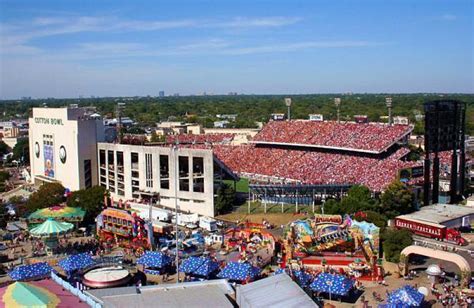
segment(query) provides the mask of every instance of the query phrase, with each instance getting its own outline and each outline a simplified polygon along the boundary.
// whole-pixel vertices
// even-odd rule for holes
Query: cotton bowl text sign
[[[62,119],[54,118],[50,118],[36,117],[38,118],[34,118],[35,123],[40,124],[61,125],[63,125],[63,121]]]

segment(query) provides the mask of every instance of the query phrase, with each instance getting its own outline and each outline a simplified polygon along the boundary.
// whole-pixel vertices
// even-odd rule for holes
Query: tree
[[[341,203],[334,199],[330,199],[324,202],[324,213],[327,214],[337,215],[341,215],[345,214],[342,208],[341,207]]]
[[[0,141],[0,155],[2,155],[2,156],[10,152],[10,148],[9,147],[4,141]]]
[[[342,199],[340,207],[346,213],[351,214],[360,211],[373,210],[376,208],[377,202],[372,196],[370,190],[366,186],[360,185],[353,185],[349,190],[347,196]]]
[[[217,192],[217,196],[215,200],[215,206],[217,214],[218,215],[219,215],[232,211],[235,200],[235,190],[229,185],[224,183],[218,188]]]
[[[381,197],[381,201],[382,209],[386,216],[390,219],[402,214],[410,213],[416,210],[413,203],[414,201],[414,195],[412,191],[407,188],[404,184],[397,180],[391,183],[384,192]]]
[[[44,183],[35,193],[31,194],[26,204],[27,209],[31,212],[39,209],[53,206],[62,203],[64,196],[65,188],[59,183]]]
[[[73,192],[67,201],[67,205],[73,207],[80,207],[87,212],[84,218],[84,223],[88,224],[93,223],[98,214],[102,211],[104,204],[104,195],[107,194],[108,196],[108,191],[104,187],[100,186],[95,186],[93,187]]]
[[[28,164],[29,164],[29,138],[19,139],[18,141],[13,148],[13,154],[12,159],[23,162],[23,163]]]
[[[10,177],[10,173],[6,171],[0,171],[0,192],[5,192],[6,190],[6,181],[8,181]]]
[[[382,233],[383,247],[384,254],[386,260],[390,262],[398,263],[400,260],[400,254],[403,249],[412,244],[412,235],[410,231],[404,229],[400,230],[394,229],[387,229]]]

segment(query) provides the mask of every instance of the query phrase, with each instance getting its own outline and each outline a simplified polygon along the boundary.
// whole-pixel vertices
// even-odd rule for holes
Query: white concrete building
[[[31,175],[35,184],[39,185],[45,182],[60,182],[63,186],[72,190],[77,190],[97,185],[97,142],[103,140],[103,124],[101,120],[96,120],[86,116],[86,110],[81,108],[33,108],[32,115],[29,120],[29,136]]]
[[[214,175],[215,169],[221,169],[220,162],[214,157],[212,150],[183,148],[175,149],[168,147],[104,143],[98,143],[99,184],[107,188],[115,200],[139,200],[142,193],[159,193],[160,197],[159,205],[175,209],[175,199],[177,199],[179,211],[188,212],[214,217],[214,207]]]

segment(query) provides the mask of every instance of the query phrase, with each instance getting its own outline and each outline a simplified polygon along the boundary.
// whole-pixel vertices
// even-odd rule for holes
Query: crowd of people
[[[451,284],[443,283],[439,289],[433,284],[431,288],[431,293],[436,297],[437,303],[445,307],[472,307],[473,302],[472,298],[463,293],[456,290],[455,286]]]
[[[261,131],[253,138],[253,142],[268,142],[298,144],[303,144],[359,150],[365,150],[379,152],[401,139],[411,131],[411,127],[407,125],[391,125],[376,123],[361,123],[325,121],[292,120],[294,121],[272,121],[265,125]]]
[[[415,166],[415,163],[400,160],[410,152],[407,148],[400,148],[388,156],[383,158],[338,153],[316,152],[288,149],[261,147],[253,145],[242,145],[240,146],[215,146],[213,150],[215,155],[228,167],[236,173],[251,175],[261,175],[309,184],[362,184],[374,191],[380,191],[396,178],[400,169]]]
[[[233,139],[235,135],[230,133],[226,133],[222,134],[190,134],[168,135],[166,138],[166,144],[173,144],[177,143],[182,144],[226,144],[230,143]]]
[[[73,242],[67,239],[59,239],[58,247],[54,249],[54,254],[62,254],[71,255],[85,252],[95,254],[101,249],[100,243],[94,239],[90,239],[78,241]]]

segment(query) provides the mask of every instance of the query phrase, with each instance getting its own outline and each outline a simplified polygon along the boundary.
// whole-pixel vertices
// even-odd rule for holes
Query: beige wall
[[[114,199],[130,200],[138,198],[138,191],[133,192],[132,187],[132,181],[139,181],[139,190],[155,192],[159,193],[161,197],[161,205],[174,209],[175,205],[176,179],[176,157],[179,156],[189,157],[189,191],[185,191],[177,190],[178,198],[178,205],[180,210],[212,217],[214,216],[214,200],[213,155],[211,150],[179,148],[176,153],[171,147],[128,145],[120,144],[98,143],[99,179],[99,184],[109,189]],[[204,181],[204,192],[194,192],[192,182],[198,175],[192,173],[192,163],[193,157],[199,157],[203,158],[204,170],[202,177]],[[165,189],[161,187],[159,155],[168,155],[169,177],[169,189]],[[152,169],[152,187],[147,186],[146,175],[146,154],[151,154]],[[138,153],[139,160],[138,168],[134,170],[138,171],[140,177],[132,179],[131,153]],[[123,172],[119,172],[117,164],[117,152],[123,152],[124,164]],[[101,150],[105,151],[106,164],[102,165],[100,161]],[[113,152],[114,158],[114,162],[112,165],[108,160],[108,151]],[[123,185],[123,192],[119,192],[119,185]],[[112,189],[111,181],[115,184]]]
[[[84,117],[84,110],[80,108],[33,108],[33,112],[32,116],[29,120],[29,132],[30,154],[31,174],[35,183],[41,183],[45,181],[59,181],[63,186],[72,190],[78,190],[85,187],[84,160],[91,160],[91,167],[92,185],[97,185],[97,171],[96,152],[97,136],[103,133],[97,133],[101,128],[100,124],[95,120]],[[53,146],[53,161],[54,177],[45,177],[45,170],[44,135],[48,135],[52,136]],[[64,163],[60,161],[59,152],[62,145],[66,150],[66,160]],[[39,146],[39,156],[36,155],[36,142]]]

